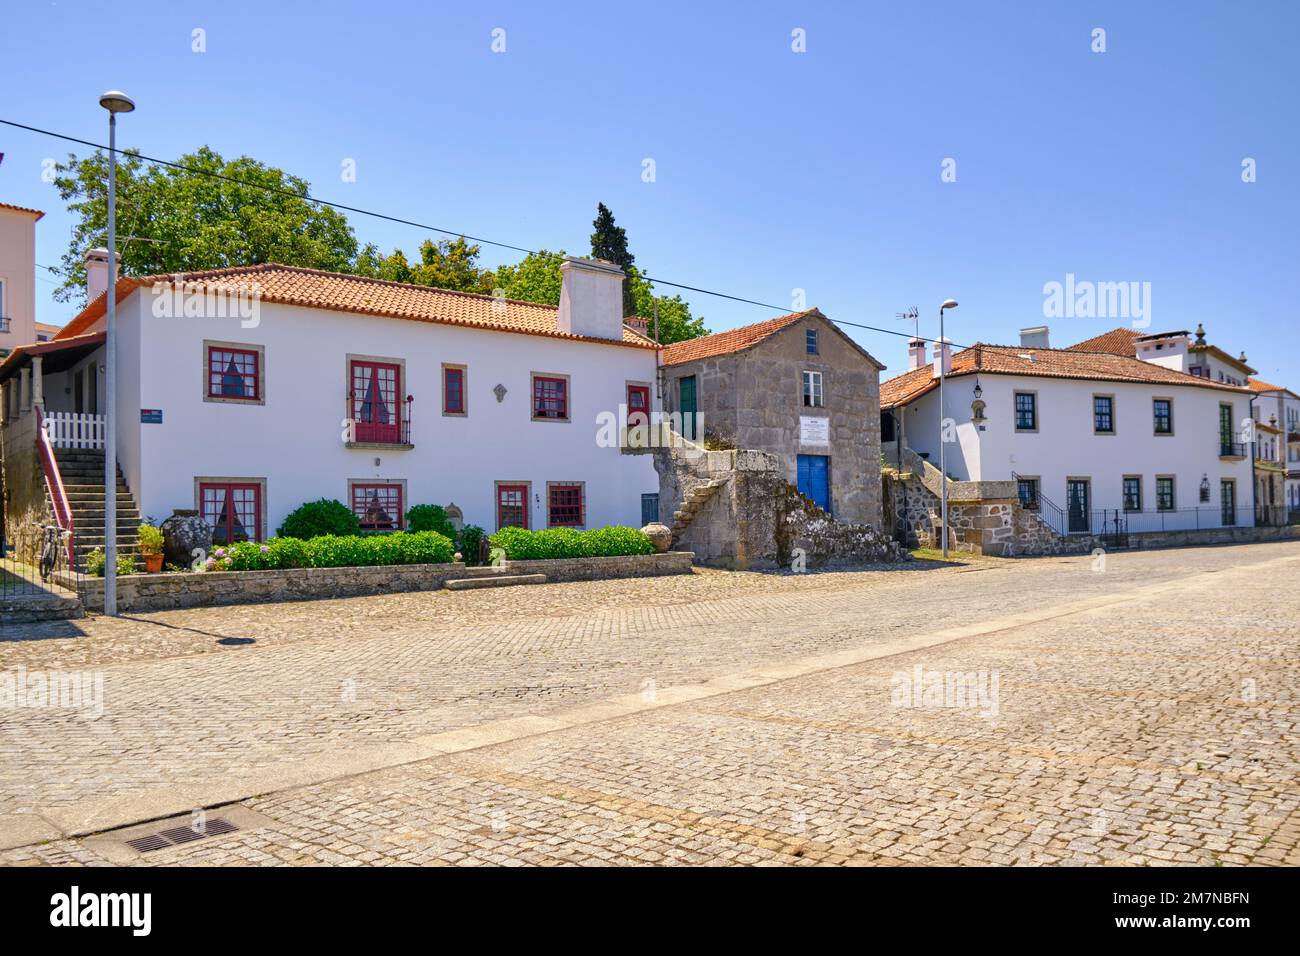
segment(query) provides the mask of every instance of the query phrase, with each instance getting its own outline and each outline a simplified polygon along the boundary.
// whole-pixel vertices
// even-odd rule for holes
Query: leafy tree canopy
[[[242,266],[271,261],[336,271],[351,271],[357,252],[357,241],[343,213],[308,201],[309,183],[245,156],[229,161],[207,146],[178,159],[187,169],[148,164],[130,152],[119,155],[117,227],[123,274],[138,275]],[[81,159],[70,154],[66,163],[56,164],[55,186],[76,220],[60,272],[65,281],[54,293],[58,301],[85,301],[84,252],[107,243],[107,155],[101,151]],[[204,174],[218,174],[258,185],[241,185]]]
[[[497,291],[509,298],[555,305],[560,298],[562,252],[542,251],[495,269],[479,267],[480,246],[461,237],[423,241],[413,262],[399,248],[384,256],[372,242],[360,247],[344,213],[308,200],[309,182],[244,156],[229,161],[207,146],[177,160],[184,169],[147,163],[130,151],[120,155],[118,165],[118,246],[124,275],[158,274],[252,265],[269,261],[467,292],[493,294]],[[62,258],[63,284],[54,292],[57,301],[85,303],[84,251],[107,243],[107,157],[101,150],[82,159],[70,154],[66,163],[56,164],[55,185],[75,219],[68,249]],[[592,256],[617,263],[628,274],[624,284],[624,315],[651,319],[658,304],[660,341],[667,344],[707,334],[702,317],[695,317],[683,297],[656,295],[637,268],[623,228],[616,225],[611,210],[600,202],[591,238]]]

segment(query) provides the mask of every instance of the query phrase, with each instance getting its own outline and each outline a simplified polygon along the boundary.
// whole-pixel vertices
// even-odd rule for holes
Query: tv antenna
[[[917,307],[914,306],[903,312],[896,313],[896,318],[900,320],[911,320],[914,325],[914,338],[919,340],[919,312]]]

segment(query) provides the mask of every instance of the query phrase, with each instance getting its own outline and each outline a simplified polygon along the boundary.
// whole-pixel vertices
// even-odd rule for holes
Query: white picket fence
[[[105,444],[105,419],[102,415],[62,412],[51,412],[46,414],[44,421],[51,444],[54,448],[89,449],[103,449]]]

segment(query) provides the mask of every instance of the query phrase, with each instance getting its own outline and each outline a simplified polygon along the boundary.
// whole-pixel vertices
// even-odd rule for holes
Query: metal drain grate
[[[224,819],[217,818],[207,821],[203,831],[196,831],[188,826],[171,828],[152,834],[124,841],[126,845],[142,853],[147,853],[203,839],[207,837],[237,832],[240,828]]]

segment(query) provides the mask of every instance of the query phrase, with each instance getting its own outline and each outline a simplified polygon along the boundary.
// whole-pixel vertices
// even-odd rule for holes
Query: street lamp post
[[[947,299],[940,306],[940,332],[938,345],[940,380],[939,396],[940,410],[941,525],[942,547],[943,558],[947,559],[949,549],[948,526],[948,482],[946,468],[946,406],[944,396],[944,386],[946,374],[946,361],[948,344],[944,332],[944,316],[945,310],[956,308],[958,304],[955,300]]]
[[[117,260],[116,247],[116,153],[115,142],[116,114],[134,111],[135,104],[125,93],[112,89],[100,96],[99,103],[109,114],[109,169],[107,207],[108,251],[106,305],[105,374],[105,517],[104,614],[117,616],[116,569],[117,551],[116,476],[116,408],[115,313]]]

